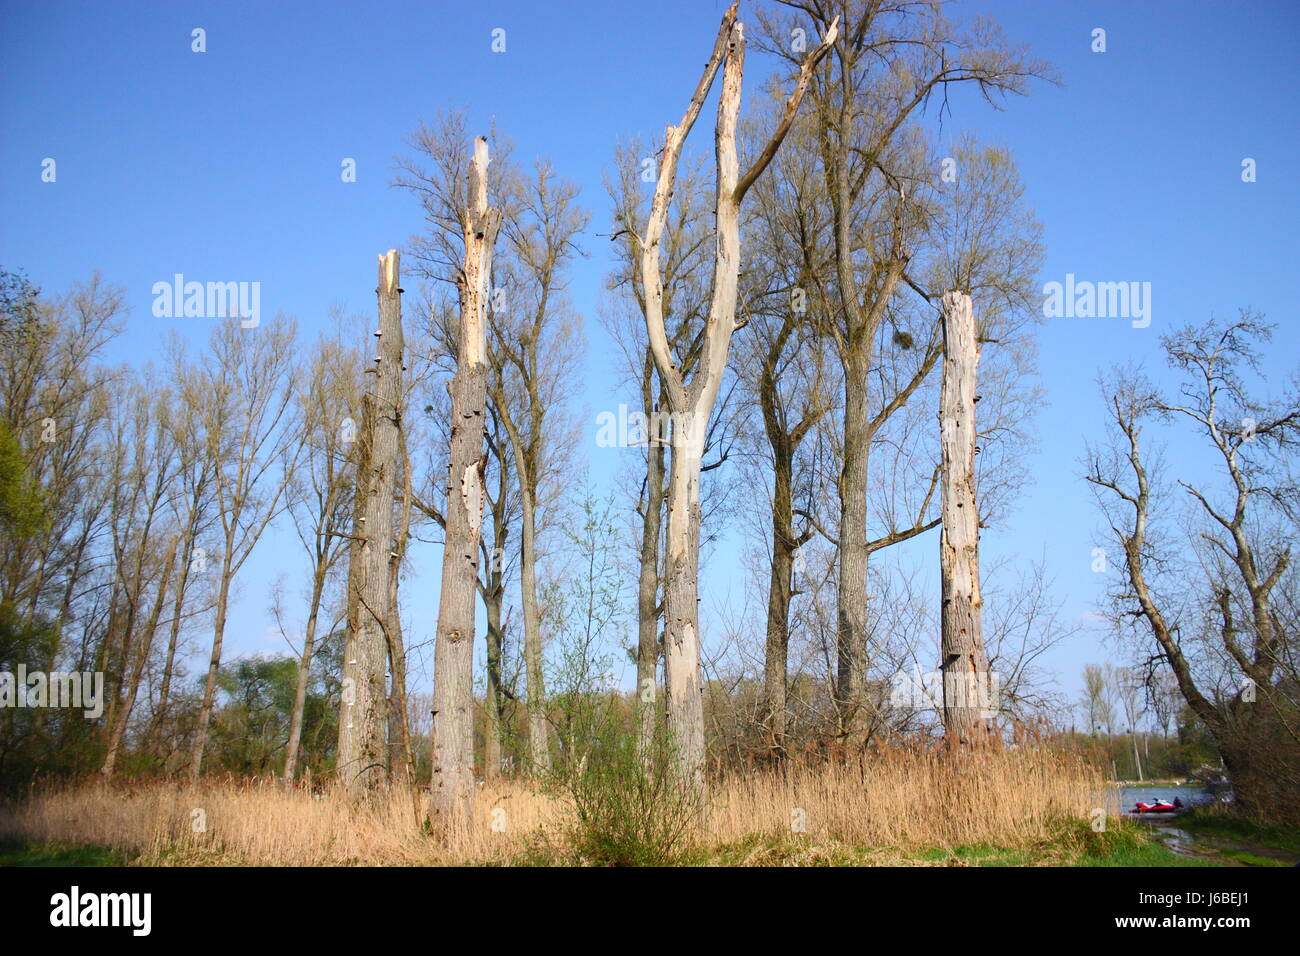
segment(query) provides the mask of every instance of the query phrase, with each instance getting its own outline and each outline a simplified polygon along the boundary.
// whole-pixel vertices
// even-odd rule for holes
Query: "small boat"
[[[1172,802],[1159,798],[1151,803],[1138,801],[1131,812],[1140,814],[1151,813],[1177,813],[1184,809],[1182,802],[1178,797]]]

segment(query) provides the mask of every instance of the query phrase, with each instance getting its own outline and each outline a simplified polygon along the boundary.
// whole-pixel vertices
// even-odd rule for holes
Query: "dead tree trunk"
[[[982,601],[979,578],[979,521],[974,464],[976,445],[976,378],[979,350],[970,295],[951,291],[943,297],[944,356],[940,404],[942,475],[941,502],[942,527],[940,540],[942,661],[945,732],[950,742],[969,744],[985,742],[990,738],[990,723],[985,714],[995,704],[988,695],[992,689],[982,631]]]
[[[338,781],[349,795],[356,799],[386,787],[388,781],[386,669],[390,637],[395,624],[396,608],[392,586],[394,543],[394,493],[400,445],[403,351],[398,252],[391,250],[379,259],[379,324],[374,364],[375,388],[362,399],[368,407],[363,411],[362,457],[357,474],[360,510],[353,533],[358,545],[351,551],[350,600],[356,600],[355,616],[350,615],[344,663],[345,690],[339,728]]]
[[[481,137],[476,139],[470,174],[469,204],[462,214],[465,254],[459,281],[461,320],[456,372],[451,383],[452,416],[441,593],[435,647],[432,774],[429,814],[435,824],[444,826],[470,820],[474,799],[473,724],[474,707],[472,671],[485,461],[484,445],[487,366],[486,314],[493,248],[501,220],[501,210],[487,206],[488,142]]]
[[[741,92],[745,43],[743,25],[735,21],[737,6],[734,2],[724,15],[710,59],[680,124],[667,127],[658,178],[645,233],[638,238],[647,330],[651,352],[667,394],[672,421],[664,575],[664,640],[667,723],[677,771],[702,799],[704,792],[705,748],[698,611],[698,573],[700,518],[700,476],[707,424],[715,405],[736,323],[740,245],[739,210],[744,195],[771,162],[789,130],[814,68],[837,37],[837,22],[832,24],[821,46],[805,60],[798,81],[777,129],[749,170],[741,176],[736,149],[736,131]],[[716,227],[712,292],[700,361],[688,384],[671,350],[665,326],[660,249],[682,148],[720,68],[723,74],[716,124]]]

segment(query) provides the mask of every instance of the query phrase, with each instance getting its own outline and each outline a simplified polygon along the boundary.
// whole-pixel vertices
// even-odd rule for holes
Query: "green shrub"
[[[635,734],[621,728],[618,723],[603,722],[591,728],[594,733],[569,755],[573,759],[556,772],[554,783],[572,803],[572,817],[566,831],[572,854],[593,865],[633,866],[662,866],[679,862],[692,846],[699,805],[693,786],[675,773],[673,749],[664,734],[657,735],[644,754]]]

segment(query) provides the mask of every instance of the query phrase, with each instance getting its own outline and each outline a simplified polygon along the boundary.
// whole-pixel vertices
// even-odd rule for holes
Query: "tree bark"
[[[338,780],[351,799],[363,798],[388,786],[387,709],[386,664],[397,607],[393,606],[394,495],[399,454],[403,398],[402,377],[404,343],[401,322],[399,255],[394,249],[379,258],[377,360],[374,364],[375,389],[365,396],[361,459],[356,478],[364,514],[358,515],[354,533],[358,546],[351,550],[350,586],[355,588],[356,616],[350,619],[344,663],[345,691],[339,725]]]
[[[197,780],[200,774],[215,697],[217,677],[219,671],[227,617],[230,586],[232,578],[231,567],[233,563],[232,547],[228,542],[223,560],[222,577],[218,591],[214,627],[214,635],[204,687],[204,691],[194,740],[192,744],[189,776],[191,780]]]
[[[942,596],[941,611],[944,728],[948,741],[965,745],[985,743],[991,739],[991,724],[986,714],[995,704],[988,696],[992,688],[982,630],[982,600],[979,575],[979,521],[975,474],[976,428],[976,379],[979,351],[971,298],[966,293],[950,292],[943,296],[944,354],[940,405],[942,474],[940,555]]]
[[[705,435],[724,373],[735,324],[739,268],[739,210],[743,196],[770,163],[789,129],[812,72],[837,36],[837,22],[832,24],[821,46],[806,59],[782,120],[753,165],[741,176],[736,149],[736,130],[741,94],[745,46],[743,25],[735,21],[737,6],[734,2],[724,15],[711,56],[680,125],[667,127],[659,174],[642,246],[641,273],[649,347],[667,394],[673,425],[664,574],[664,641],[667,726],[678,776],[703,800],[705,789],[705,749],[698,613],[698,569],[700,521],[700,477]],[[689,386],[672,355],[665,326],[659,250],[682,148],[721,66],[723,75],[715,129],[716,193],[716,224],[712,292],[701,357]]]
[[[497,489],[495,497],[488,497],[487,502],[492,515],[493,533],[490,551],[483,549],[488,561],[486,577],[480,588],[486,614],[486,666],[485,735],[483,776],[486,780],[501,776],[501,764],[505,731],[504,714],[504,686],[502,670],[505,639],[503,617],[505,590],[505,551],[508,541],[507,513],[510,478],[508,465],[511,460],[500,443],[501,437],[498,431],[487,444],[497,462]],[[497,421],[506,417],[498,408]]]
[[[398,591],[400,558],[393,557],[389,584],[391,624],[387,632],[387,645],[390,687],[387,709],[390,779],[394,787],[410,787],[413,773],[413,754],[410,741],[407,687],[407,667],[402,624],[397,595]],[[400,554],[404,549],[407,521],[404,517],[395,551]]]
[[[501,775],[502,739],[504,731],[502,697],[502,657],[504,640],[502,626],[502,609],[504,590],[501,572],[490,568],[484,594],[486,617],[486,714],[483,776],[487,779],[493,779]]]
[[[540,477],[537,473],[537,445],[541,423],[535,407],[532,412],[534,420],[530,443],[525,443],[508,409],[503,408],[501,419],[512,445],[521,501],[521,544],[520,577],[523,616],[530,771],[545,772],[550,766],[549,728],[545,707],[545,687],[542,666],[541,627],[537,591],[536,516],[536,494]],[[528,392],[532,401],[538,400],[534,391]]]
[[[867,346],[857,346],[851,337],[845,368],[845,400],[843,434],[843,456],[839,485],[840,510],[837,585],[836,691],[840,717],[840,734],[849,738],[859,737],[865,718],[868,564],[866,508],[869,450],[869,433],[867,376],[870,364],[870,335],[866,335]]]
[[[546,771],[550,766],[549,730],[545,706],[545,687],[543,674],[539,608],[537,599],[536,558],[536,523],[534,494],[536,485],[526,460],[520,460],[518,464],[522,506],[521,559],[520,571],[525,645],[524,650],[527,675],[527,703],[531,768],[534,773]]]
[[[659,625],[660,541],[663,520],[665,436],[660,432],[661,417],[655,414],[657,406],[651,397],[654,380],[652,361],[648,356],[642,386],[644,411],[650,426],[647,449],[645,498],[639,559],[638,594],[637,700],[639,748],[644,761],[651,757],[659,711],[658,702]],[[667,401],[661,392],[661,404]]]
[[[457,369],[451,383],[452,417],[441,594],[435,642],[435,680],[433,698],[433,760],[429,815],[436,826],[466,825],[472,816],[474,797],[472,666],[483,498],[486,379],[486,313],[493,247],[501,219],[501,210],[488,207],[487,190],[488,145],[486,139],[477,138],[471,167],[469,207],[462,214],[465,253],[459,285],[461,316]]]
[[[763,716],[768,739],[767,746],[774,756],[784,755],[786,745],[789,616],[793,589],[792,572],[795,552],[798,547],[792,525],[793,496],[792,491],[793,451],[788,441],[778,439],[769,431],[773,454],[772,555],[770,573],[766,631]]]
[[[672,753],[684,777],[690,780],[698,792],[703,794],[705,749],[698,615],[698,564],[700,517],[700,474],[703,446],[703,425],[673,429],[665,553],[664,610],[665,700]]]
[[[322,562],[317,567],[314,575],[308,615],[305,629],[303,650],[301,654],[284,769],[284,778],[291,781],[295,778],[300,747],[307,686],[309,682],[310,669],[314,653],[315,637],[327,569]]]

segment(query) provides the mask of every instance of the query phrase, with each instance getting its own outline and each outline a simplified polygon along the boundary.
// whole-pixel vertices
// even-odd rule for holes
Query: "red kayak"
[[[1183,809],[1183,805],[1180,799],[1176,798],[1172,803],[1162,799],[1157,799],[1154,803],[1137,802],[1132,812],[1139,813],[1166,813],[1177,812]]]

